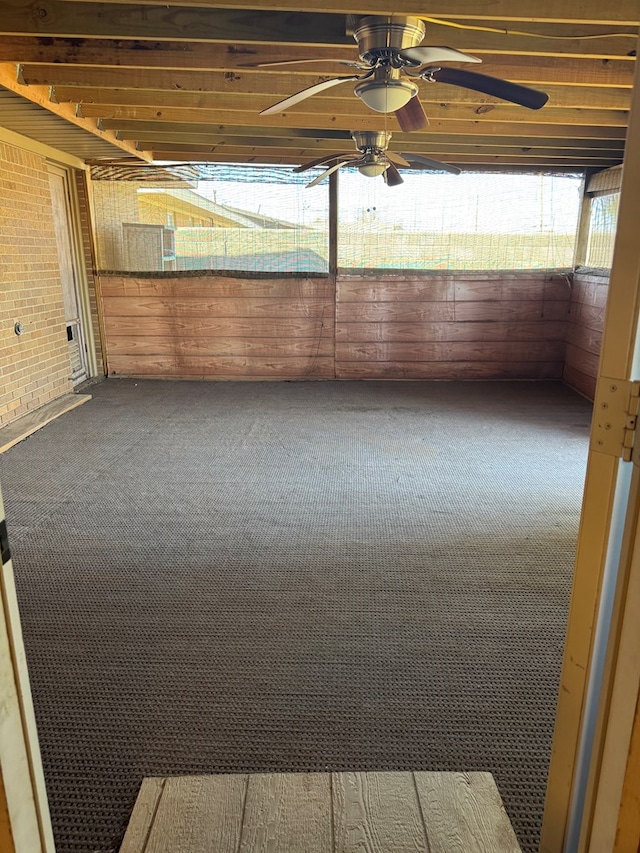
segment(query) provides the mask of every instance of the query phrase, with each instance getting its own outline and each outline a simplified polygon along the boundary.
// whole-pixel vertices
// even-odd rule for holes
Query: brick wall
[[[70,390],[70,364],[48,178],[46,164],[43,157],[0,142],[0,427]],[[19,337],[14,334],[14,324],[19,321],[24,325],[24,333]]]

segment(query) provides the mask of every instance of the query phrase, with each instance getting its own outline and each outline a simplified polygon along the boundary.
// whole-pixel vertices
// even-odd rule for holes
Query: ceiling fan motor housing
[[[357,149],[364,153],[368,150],[374,150],[384,152],[387,148],[391,139],[391,132],[387,131],[353,131],[351,134]]]
[[[425,24],[421,19],[414,17],[369,16],[360,20],[354,31],[354,37],[357,43],[360,57],[363,61],[372,63],[379,59],[386,59],[393,60],[399,51],[420,45],[425,35]]]

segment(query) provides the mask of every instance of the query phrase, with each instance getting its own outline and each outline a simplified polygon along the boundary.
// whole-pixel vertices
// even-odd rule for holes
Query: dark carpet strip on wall
[[[558,383],[212,383],[110,380],[91,388],[94,400],[57,420],[0,457],[0,469],[58,853],[117,851],[143,776],[257,771],[424,770],[492,771],[525,852],[537,851],[587,450],[590,405]]]

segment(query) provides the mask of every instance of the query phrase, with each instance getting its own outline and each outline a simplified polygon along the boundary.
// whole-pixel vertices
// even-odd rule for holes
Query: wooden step
[[[84,394],[68,393],[17,419],[6,426],[0,428],[0,453],[4,452],[63,414],[91,400],[91,394]]]
[[[490,773],[388,772],[351,772],[343,773],[236,774],[203,776],[144,778],[120,853],[328,853],[522,853],[493,779]]]

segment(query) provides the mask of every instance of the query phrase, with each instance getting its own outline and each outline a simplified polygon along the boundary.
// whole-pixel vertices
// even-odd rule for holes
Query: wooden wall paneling
[[[564,359],[566,324],[571,297],[570,284],[564,275],[504,273],[449,273],[422,275],[338,276],[336,287],[336,377],[344,378],[487,379],[514,378],[560,378]]]
[[[210,298],[213,294],[217,298],[247,298],[249,289],[251,297],[290,299],[297,298],[317,298],[333,300],[333,282],[328,278],[294,278],[252,279],[217,276],[208,276],[160,278],[144,278],[129,276],[103,276],[101,277],[103,297],[114,297],[203,298]]]
[[[113,336],[110,341],[110,353],[114,356],[167,356],[171,355],[190,356],[242,356],[259,357],[314,356],[333,357],[334,341],[328,337],[316,338],[236,337],[207,336],[184,338],[175,340],[168,336],[143,335],[137,338]]]
[[[583,274],[579,272],[574,275],[567,329],[567,347],[563,377],[566,383],[590,399],[594,399],[597,375],[609,281],[608,275]]]
[[[285,357],[279,358],[272,357],[258,358],[247,357],[167,356],[109,356],[110,373],[114,375],[138,377],[153,376],[157,378],[186,378],[207,379],[216,378],[261,379],[289,379],[332,378],[333,358],[311,356],[306,358]]]
[[[364,343],[336,343],[336,359],[340,361],[378,361],[383,362],[402,361],[435,362],[476,361],[486,362],[495,360],[497,349],[495,342],[387,342]],[[529,342],[501,342],[499,353],[502,359],[518,361],[562,361],[565,346],[563,341],[533,341]]]
[[[570,292],[565,276],[543,274],[480,273],[476,274],[393,275],[379,274],[315,278],[247,279],[228,276],[101,276],[101,288],[111,375],[207,378],[412,378],[421,379],[492,378],[558,378],[562,373]],[[585,303],[579,310],[595,310]]]
[[[131,338],[137,338],[144,335],[171,336],[179,337],[215,335],[235,337],[250,337],[273,338],[288,337],[317,339],[322,336],[333,337],[333,317],[323,318],[321,326],[318,321],[304,318],[286,319],[258,318],[172,317],[115,317],[105,316],[105,329],[109,343],[117,336],[127,336]]]
[[[258,297],[237,299],[231,298],[197,298],[169,297],[165,298],[143,297],[106,297],[102,294],[106,313],[113,317],[138,317],[142,316],[165,317],[189,317],[214,316],[220,318],[251,318],[255,317],[276,318],[321,318],[327,307],[327,301],[321,299],[289,300],[262,299]]]
[[[454,294],[454,280],[452,276],[421,278],[412,280],[388,278],[382,273],[365,280],[359,277],[355,280],[341,279],[338,294],[339,303],[386,302],[393,302],[418,301],[433,302],[452,301]]]
[[[564,341],[566,332],[566,323],[562,321],[534,322],[522,321],[508,322],[476,321],[474,322],[425,322],[421,323],[383,322],[378,323],[342,322],[336,327],[336,342],[376,342],[467,341]]]
[[[354,362],[344,362],[336,361],[336,379],[403,379],[426,380],[499,380],[503,379],[558,380],[562,375],[562,363],[557,361],[543,362],[518,362],[506,363],[502,361],[486,362]]]
[[[569,303],[564,301],[548,301],[538,300],[492,302],[488,301],[476,302],[455,302],[455,320],[471,322],[479,320],[492,320],[496,321],[505,320],[566,320],[568,316],[568,309]]]
[[[251,279],[220,276],[181,276],[170,278],[103,276],[101,280],[105,326],[108,343],[108,367],[111,375],[197,378],[274,379],[334,378],[334,284],[330,278]]]

